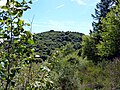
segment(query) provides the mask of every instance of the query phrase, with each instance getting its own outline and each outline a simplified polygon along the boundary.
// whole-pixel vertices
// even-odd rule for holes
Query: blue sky
[[[24,19],[29,22],[30,19],[31,21],[34,16],[34,18],[32,26],[32,32],[34,33],[38,33],[47,31],[51,30],[60,31],[70,31],[79,32],[83,33],[88,34],[90,29],[92,29],[92,25],[93,17],[92,19],[91,14],[94,14],[94,10],[97,2],[98,4],[99,0],[33,0],[33,4],[31,6],[31,10],[28,10],[24,15]]]

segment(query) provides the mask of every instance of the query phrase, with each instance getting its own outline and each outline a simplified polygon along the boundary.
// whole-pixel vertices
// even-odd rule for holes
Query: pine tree
[[[102,32],[105,31],[103,24],[104,21],[102,19],[106,18],[107,14],[111,11],[111,8],[115,7],[118,3],[118,1],[116,0],[101,0],[100,3],[99,2],[96,6],[95,13],[95,15],[92,15],[97,22],[93,22],[92,25],[93,23],[93,32],[90,33],[90,37],[83,38],[82,47],[82,55],[83,59],[85,57],[87,57],[88,60],[91,60],[96,63],[97,62],[101,60],[101,55],[97,53],[100,53],[98,49],[99,49],[101,48],[97,48],[99,43],[101,43],[103,41],[103,37],[101,35]],[[101,54],[103,53],[102,51]]]
[[[105,18],[108,12],[110,12],[110,8],[111,8],[119,2],[116,0],[102,0],[96,5],[95,14],[94,16],[92,13],[92,17],[96,20],[98,21],[96,23],[95,21],[92,23],[93,29],[94,32],[101,30],[102,27],[101,26],[102,23],[101,18]]]
[[[116,58],[114,57],[119,57],[120,51],[120,0],[119,1],[119,2],[117,6],[112,8],[110,12],[106,15],[106,17],[101,19],[103,23],[102,26],[103,27],[102,30],[104,30],[100,32],[101,38],[102,36],[102,41],[100,41],[100,42],[97,46],[99,52],[98,53],[101,57],[105,57],[111,59]]]

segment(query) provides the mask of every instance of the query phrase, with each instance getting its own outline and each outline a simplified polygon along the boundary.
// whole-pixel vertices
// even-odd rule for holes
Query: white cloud
[[[33,3],[40,1],[38,0],[33,0]]]
[[[86,1],[84,0],[72,0],[70,1],[75,2],[79,4],[80,5],[86,5]]]
[[[34,23],[33,25],[33,29],[34,27],[38,29],[38,30],[34,31],[34,30],[32,31],[37,33],[40,32],[39,30],[43,31],[47,31],[46,30],[48,31],[50,30],[61,31],[68,31],[79,32],[83,33],[88,34],[90,29],[92,29],[91,22],[83,22],[79,23],[81,22],[69,21],[60,21],[50,20],[46,22],[42,22]]]
[[[99,0],[71,0],[71,2],[74,2],[78,4],[78,5],[82,5],[93,6],[99,2],[101,1]],[[92,1],[92,2],[91,3],[91,1]]]
[[[7,2],[7,0],[0,0],[0,6],[5,6]]]
[[[58,6],[55,8],[58,9],[64,7],[64,4],[62,4]]]

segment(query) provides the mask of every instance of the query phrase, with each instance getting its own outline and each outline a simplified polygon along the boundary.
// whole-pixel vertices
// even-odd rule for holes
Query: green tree
[[[93,17],[95,21],[94,20],[92,24],[93,28],[93,35],[92,35],[94,38],[95,42],[98,42],[95,44],[98,44],[102,39],[100,35],[100,33],[102,30],[102,23],[103,23],[101,19],[106,17],[107,13],[111,11],[110,10],[113,6],[117,4],[119,2],[116,0],[101,0],[99,1],[101,2],[97,3],[95,11],[95,12],[94,16],[92,13],[92,17]]]
[[[99,62],[98,61],[99,55],[98,57],[97,52],[96,43],[93,37],[85,35],[84,37],[83,35],[83,40],[81,46],[82,46],[82,50],[81,55],[83,58],[87,58],[89,60],[93,61],[95,63]]]
[[[119,28],[120,24],[120,18],[119,20],[120,16],[120,12],[119,14],[120,10],[120,0],[118,0],[119,2],[117,6],[113,7],[109,13],[107,14],[106,18],[103,18],[102,20],[103,24],[102,25],[103,29],[102,27],[103,32],[100,32],[100,34],[103,40],[100,42],[101,43],[97,45],[98,50],[99,52],[100,53],[97,53],[103,57],[108,57],[110,58],[119,57],[120,51],[120,35],[119,37],[120,33],[120,26]]]
[[[102,23],[101,18],[105,18],[108,12],[110,12],[110,8],[114,7],[112,6],[115,5],[118,3],[117,0],[101,0],[99,1],[101,2],[97,3],[95,11],[95,15],[92,14],[92,17],[96,20],[98,21],[96,23],[95,21],[92,23],[93,27],[93,31],[96,32],[97,31],[98,33],[98,30],[101,30],[101,25]]]
[[[0,78],[1,84],[0,84],[2,88],[6,90],[10,90],[11,88],[15,86],[16,75],[18,74],[23,65],[23,64],[27,63],[24,61],[27,60],[27,62],[30,62],[31,59],[35,57],[32,55],[33,51],[32,49],[28,48],[27,49],[27,44],[33,44],[32,35],[29,31],[25,31],[24,26],[30,26],[30,24],[24,22],[26,21],[22,20],[23,12],[31,8],[28,6],[28,2],[29,4],[33,3],[31,1],[27,2],[24,0],[23,0],[20,2],[19,2],[15,0],[7,0],[6,6],[1,6],[0,9],[0,37],[2,41],[0,44],[0,50],[1,48],[0,55],[1,53],[0,60]]]
[[[102,48],[101,48],[102,46],[105,48],[103,49],[107,51],[106,47],[105,49],[106,46],[109,47],[109,46],[105,45],[105,44],[101,46],[100,47],[99,43],[103,44],[100,42],[103,42],[103,37],[106,36],[107,33],[103,32],[108,29],[104,28],[109,26],[108,25],[104,25],[102,24],[106,21],[104,21],[108,15],[107,15],[110,11],[111,13],[111,9],[118,5],[118,0],[102,0],[96,5],[95,14],[96,15],[92,15],[97,22],[93,22],[92,25],[93,23],[93,32],[90,33],[90,36],[87,36],[83,37],[82,48],[82,55],[83,57],[87,57],[89,61],[90,60],[93,60],[91,61],[97,62],[103,59],[99,57],[101,56],[100,53],[101,51],[101,54],[105,55],[105,53],[102,52]],[[110,39],[110,38],[114,38],[112,37],[106,37]],[[101,34],[104,33],[104,35]],[[108,53],[106,52],[107,55]],[[109,18],[111,18],[110,16]],[[111,43],[110,45],[112,45]],[[99,46],[99,50],[98,48]]]

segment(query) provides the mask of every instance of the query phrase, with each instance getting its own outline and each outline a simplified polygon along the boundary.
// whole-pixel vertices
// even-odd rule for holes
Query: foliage
[[[92,14],[92,17],[99,22],[95,22],[95,21],[92,23],[94,32],[98,31],[97,32],[99,31],[97,30],[101,30],[101,25],[102,23],[101,18],[105,18],[108,12],[110,12],[110,10],[113,6],[117,4],[119,2],[116,0],[101,0],[99,1],[101,2],[97,3],[95,11],[95,15]]]
[[[28,63],[30,59],[31,61],[33,57],[34,57],[32,53],[33,53],[33,50],[29,48],[27,48],[28,46],[29,45],[33,43],[32,36],[32,35],[29,31],[25,31],[24,28],[24,26],[28,25],[29,27],[29,24],[24,22],[21,18],[23,14],[23,12],[31,8],[28,5],[28,3],[31,3],[31,1],[27,2],[24,0],[21,2],[20,2],[13,0],[8,0],[6,4],[6,6],[1,6],[0,9],[0,37],[2,41],[0,44],[0,55],[1,53],[0,60],[0,75],[1,87],[5,90],[9,90],[13,88],[11,87],[14,87],[16,82],[15,79],[16,75],[20,72],[20,68],[21,69],[23,64],[27,62],[25,62],[26,59]]]
[[[84,37],[83,35],[83,39],[81,40],[83,40],[81,46],[82,46],[81,53],[82,58],[88,58],[86,59],[91,60],[95,63],[98,63],[99,59],[99,55],[98,57],[97,52],[96,43],[93,37],[85,35]]]
[[[105,19],[102,19],[103,23],[102,26],[104,27],[102,28],[103,32],[99,32],[101,33],[102,40],[103,39],[100,43],[100,44],[97,45],[97,47],[99,51],[99,53],[97,53],[103,57],[108,57],[110,58],[119,57],[120,51],[119,53],[120,49],[120,41],[119,43],[120,39],[120,35],[119,37],[120,33],[120,30],[119,25],[120,27],[120,22],[119,17],[120,19],[119,13],[120,15],[119,11],[120,11],[119,7],[120,9],[120,4],[117,5],[117,6],[111,9],[110,13],[108,13]]]
[[[66,49],[63,49],[68,47],[67,46],[62,49],[60,50],[58,49],[54,51],[56,52],[54,52],[52,57],[48,60],[50,61],[48,62],[53,61],[51,62],[52,66],[50,74],[51,78],[52,79],[54,83],[53,84],[54,89],[52,90],[78,90],[80,89],[80,85],[81,81],[79,76],[80,74],[79,75],[79,70],[81,67],[85,67],[83,66],[88,62],[82,61],[82,59],[78,56],[77,55],[78,51],[76,52],[73,51],[73,52],[66,55],[66,52],[64,50]]]
[[[120,0],[101,0],[101,2],[97,4],[97,9],[95,14],[96,16],[95,18],[99,20],[93,28],[98,31],[93,32],[89,35],[85,35],[81,33],[73,32],[62,32],[51,30],[47,32],[39,33],[34,35],[24,29],[24,26],[31,26],[23,20],[22,21],[23,12],[30,8],[28,5],[32,3],[31,1],[27,2],[23,0],[21,2],[13,0],[8,0],[6,6],[1,6],[0,9],[0,83],[0,90],[115,90],[120,89],[120,61],[119,57],[120,51],[120,36],[119,38],[120,32],[120,19],[119,21],[120,15]]]
[[[115,89],[120,89],[120,71],[119,73],[120,69],[120,59],[119,58],[115,58],[113,62],[110,62],[107,64],[104,72],[105,72],[108,78],[106,78],[106,83],[105,81],[106,86],[105,89],[112,89],[110,88]]]
[[[94,62],[102,61],[103,59],[110,60],[111,60],[116,57],[119,57],[120,52],[119,51],[120,45],[119,40],[120,42],[119,33],[120,35],[119,28],[120,25],[119,24],[120,22],[119,17],[120,19],[119,14],[120,1],[119,0],[115,1],[109,0],[105,1],[107,0],[103,1],[100,1],[102,2],[96,5],[100,7],[97,7],[101,10],[104,10],[102,11],[100,12],[100,14],[101,15],[105,14],[105,16],[101,16],[97,15],[98,14],[99,14],[97,11],[96,15],[97,16],[101,18],[98,19],[100,19],[100,23],[97,24],[101,27],[99,28],[97,28],[95,32],[91,33],[89,37],[85,36],[84,38],[83,36],[82,48],[82,52],[81,52],[83,57],[87,57],[89,59],[87,60],[92,60]],[[106,3],[105,6],[105,7],[102,6],[102,4]],[[105,8],[106,11],[107,9],[108,11],[109,12],[104,11]],[[102,9],[99,8],[103,8],[103,9]]]
[[[93,38],[94,36],[94,39],[96,43],[96,45],[101,42],[99,41],[102,41],[102,38],[100,32],[103,32],[103,29],[101,28],[104,28],[102,24],[103,23],[102,18],[105,18],[108,13],[110,12],[111,8],[117,5],[118,4],[118,0],[101,0],[99,1],[101,2],[97,3],[95,11],[95,15],[92,14],[92,16],[95,20],[95,22],[94,20],[92,24],[93,28],[93,31],[89,30],[91,31],[90,34]]]
[[[32,46],[35,48],[35,52],[39,55],[40,55],[41,59],[44,61],[50,56],[55,49],[56,48],[60,48],[66,45],[71,43],[73,47],[73,49],[77,50],[81,48],[81,45],[80,44],[82,40],[82,35],[83,35],[82,33],[74,32],[68,32],[70,31],[66,32],[63,32],[51,30],[50,31],[41,33],[35,34],[35,44]]]
[[[97,47],[99,46],[97,46],[103,39],[101,35],[101,34],[103,31],[104,26],[102,25],[103,21],[102,19],[104,19],[108,13],[109,13],[111,8],[118,3],[116,0],[100,0],[100,2],[96,5],[95,14],[94,16],[92,13],[92,17],[96,20],[98,21],[96,22],[95,20],[92,24],[93,28],[93,31],[90,30],[90,36],[84,36],[83,39],[81,53],[83,58],[87,57],[89,59],[87,60],[91,60],[96,63],[97,63],[101,60],[100,55],[101,54],[98,54],[99,51]],[[103,52],[102,54],[104,54]]]
[[[104,90],[119,89],[120,84],[119,83],[120,79],[119,70],[120,67],[119,62],[120,64],[119,59],[116,59],[112,62],[103,61],[100,63],[96,65],[94,63],[90,62],[86,59],[83,59],[77,55],[78,51],[73,52],[68,54],[69,55],[64,56],[64,51],[62,50],[57,49],[53,54],[55,54],[48,60],[53,62],[51,62],[52,65],[50,74],[50,78],[51,78],[53,82],[53,86],[52,90],[93,90],[95,89],[100,90]],[[57,51],[59,52],[56,52]]]
[[[19,74],[17,75],[16,80],[15,90],[27,90],[25,89],[30,90],[44,90],[48,89],[46,90],[51,90],[52,84],[53,83],[51,79],[48,77],[50,77],[49,74],[51,70],[49,69],[49,65],[50,66],[48,62],[39,63],[35,63],[33,62],[31,67],[31,71],[29,67],[30,66],[26,66],[22,67],[22,68]]]

